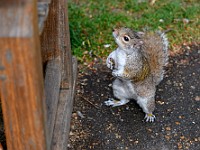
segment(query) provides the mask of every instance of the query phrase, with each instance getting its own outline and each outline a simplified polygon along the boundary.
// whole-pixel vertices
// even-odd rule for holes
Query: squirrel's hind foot
[[[130,101],[126,99],[120,100],[116,100],[112,98],[109,98],[108,100],[104,102],[105,105],[114,107],[124,105]]]
[[[144,120],[145,118],[146,122],[154,122],[156,118],[155,115],[151,114],[153,113],[148,113],[147,115],[146,113]]]

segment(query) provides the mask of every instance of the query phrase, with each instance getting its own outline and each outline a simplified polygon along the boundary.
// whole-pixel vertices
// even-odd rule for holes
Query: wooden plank
[[[45,92],[46,100],[47,116],[47,120],[46,124],[48,128],[48,129],[52,129],[50,130],[48,130],[49,139],[47,141],[49,142],[46,144],[50,145],[51,143],[51,139],[53,132],[54,125],[57,108],[57,105],[59,97],[60,90],[61,76],[62,67],[61,62],[61,58],[59,57],[56,58],[52,60],[49,60],[46,67],[45,78]]]
[[[59,29],[60,28],[59,26],[60,22],[59,17],[59,10],[60,12],[58,5],[59,1],[57,0],[53,0],[49,6],[49,13],[45,24],[44,25],[43,31],[41,35],[41,46],[42,56],[43,62],[47,62],[47,61],[55,58],[59,56],[61,56],[62,51],[62,47],[60,41],[59,43],[61,36],[60,38]],[[61,58],[62,60],[62,57]]]
[[[62,11],[61,10],[60,21],[62,26],[60,33],[62,33],[62,37],[61,42],[63,45],[63,51],[62,55],[63,59],[63,70],[61,88],[66,89],[71,88],[73,87],[69,87],[73,85],[72,66],[72,56],[71,51],[70,34],[69,30],[68,9],[67,0],[60,0],[60,7]]]
[[[3,0],[4,7],[0,7],[0,15],[1,13],[0,22],[0,61],[5,69],[1,70],[0,73],[3,78],[1,78],[0,84],[3,113],[6,134],[7,148],[10,150],[28,150],[26,149],[35,150],[42,150],[47,149],[45,138],[45,111],[43,85],[42,65],[40,49],[39,44],[39,39],[37,22],[36,9],[36,1],[32,0],[23,1],[23,4],[19,1],[7,1]],[[1,1],[1,6],[3,6]]]
[[[73,108],[73,103],[74,95],[77,73],[77,61],[74,57],[72,62],[73,66],[73,70],[72,74],[71,74],[73,78],[71,88],[69,89],[61,89],[59,101],[55,125],[54,130],[53,138],[51,146],[51,150],[65,150],[67,149],[69,130],[70,130],[70,126],[71,116]]]
[[[53,137],[51,145],[51,150],[63,150],[67,149],[65,147],[67,140],[67,134],[68,134],[66,126],[67,122],[70,121],[69,117],[66,116],[68,111],[72,110],[67,107],[72,107],[72,101],[71,97],[72,97],[71,93],[71,89],[67,90],[61,90],[60,94],[60,98],[59,100],[57,116],[59,116],[60,117],[56,117],[56,121],[54,131]],[[70,112],[68,112],[69,115]]]
[[[66,46],[65,47],[66,35],[66,30],[65,24],[62,23],[66,21],[64,19],[65,9],[63,9],[67,6],[64,6],[62,0],[52,0],[51,4],[49,6],[49,14],[46,21],[43,31],[41,35],[41,45],[43,62],[47,62],[53,60],[58,57],[59,57],[61,61],[61,65],[60,67],[62,70],[61,78],[64,75],[62,75],[64,71],[62,71],[67,69],[68,68],[63,69],[65,65],[64,64],[64,58],[66,54],[65,52]],[[48,141],[51,142],[52,140],[53,131],[55,122],[55,118],[57,109],[58,99],[60,98],[54,98],[48,97],[46,98],[47,114],[47,122],[48,130],[47,132],[49,136],[48,137]],[[60,78],[57,78],[56,84],[57,83],[61,80],[58,80]],[[50,94],[46,91],[46,95]],[[71,65],[71,62],[69,58],[69,62]],[[48,88],[46,85],[44,89]],[[55,91],[56,93],[59,91]]]
[[[51,147],[52,150],[62,150],[67,149],[68,137],[70,125],[71,115],[73,107],[74,92],[77,70],[77,63],[76,59],[72,59],[71,51],[70,38],[68,20],[67,8],[67,4],[65,0],[59,0],[59,8],[61,9],[60,22],[61,26],[60,30],[62,34],[61,42],[64,48],[62,53],[63,59],[63,69],[61,87],[60,98],[59,100],[57,112],[55,125],[53,134],[53,138],[52,142]]]
[[[43,32],[41,36],[41,40],[42,54],[43,62],[53,59],[58,56],[61,56],[63,67],[67,69],[63,72],[65,77],[69,77],[69,72],[71,72],[72,68],[72,63],[71,65],[72,60],[71,51],[70,38],[68,21],[67,6],[67,1],[65,0],[52,0],[49,10],[50,10],[48,17],[45,24]],[[68,85],[64,85],[61,87],[65,88],[69,88]],[[72,79],[65,79],[69,81]]]

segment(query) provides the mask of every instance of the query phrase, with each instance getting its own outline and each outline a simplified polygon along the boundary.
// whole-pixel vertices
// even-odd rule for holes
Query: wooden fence
[[[60,150],[67,149],[68,134],[70,125],[71,112],[73,107],[74,90],[75,86],[77,65],[76,60],[71,54],[67,9],[67,2],[64,0],[0,0],[0,91],[6,136],[7,148],[10,150],[33,150]]]

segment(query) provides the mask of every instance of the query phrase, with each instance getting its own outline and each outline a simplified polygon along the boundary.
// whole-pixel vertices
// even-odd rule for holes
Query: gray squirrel
[[[155,108],[155,97],[156,87],[163,79],[164,72],[164,68],[168,61],[168,41],[164,32],[159,32],[155,33],[151,32],[137,32],[125,27],[121,27],[113,30],[113,35],[118,48],[109,55],[106,61],[107,67],[112,70],[112,75],[116,78],[112,85],[114,97],[120,100],[115,100],[111,98],[104,102],[108,106],[120,106],[128,103],[131,99],[135,99],[139,105],[145,113],[145,118],[146,122],[154,122],[155,118],[153,112]]]

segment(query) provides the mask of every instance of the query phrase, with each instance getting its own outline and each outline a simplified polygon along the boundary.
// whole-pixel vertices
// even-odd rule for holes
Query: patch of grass
[[[171,44],[171,49],[176,50],[175,46],[183,44],[183,43],[198,42],[200,37],[200,3],[196,0],[158,0],[153,6],[146,0],[140,2],[137,0],[126,0],[122,1],[118,0],[112,0],[108,1],[104,0],[99,1],[97,0],[76,0],[76,2],[69,0],[69,20],[71,41],[73,54],[76,55],[81,62],[90,61],[95,57],[106,57],[116,46],[113,39],[112,34],[112,29],[117,26],[125,26],[130,27],[136,30],[141,30],[145,29],[152,30],[160,30],[173,29],[174,31],[169,33],[168,37]],[[110,44],[110,47],[106,48],[103,46],[106,44]]]

